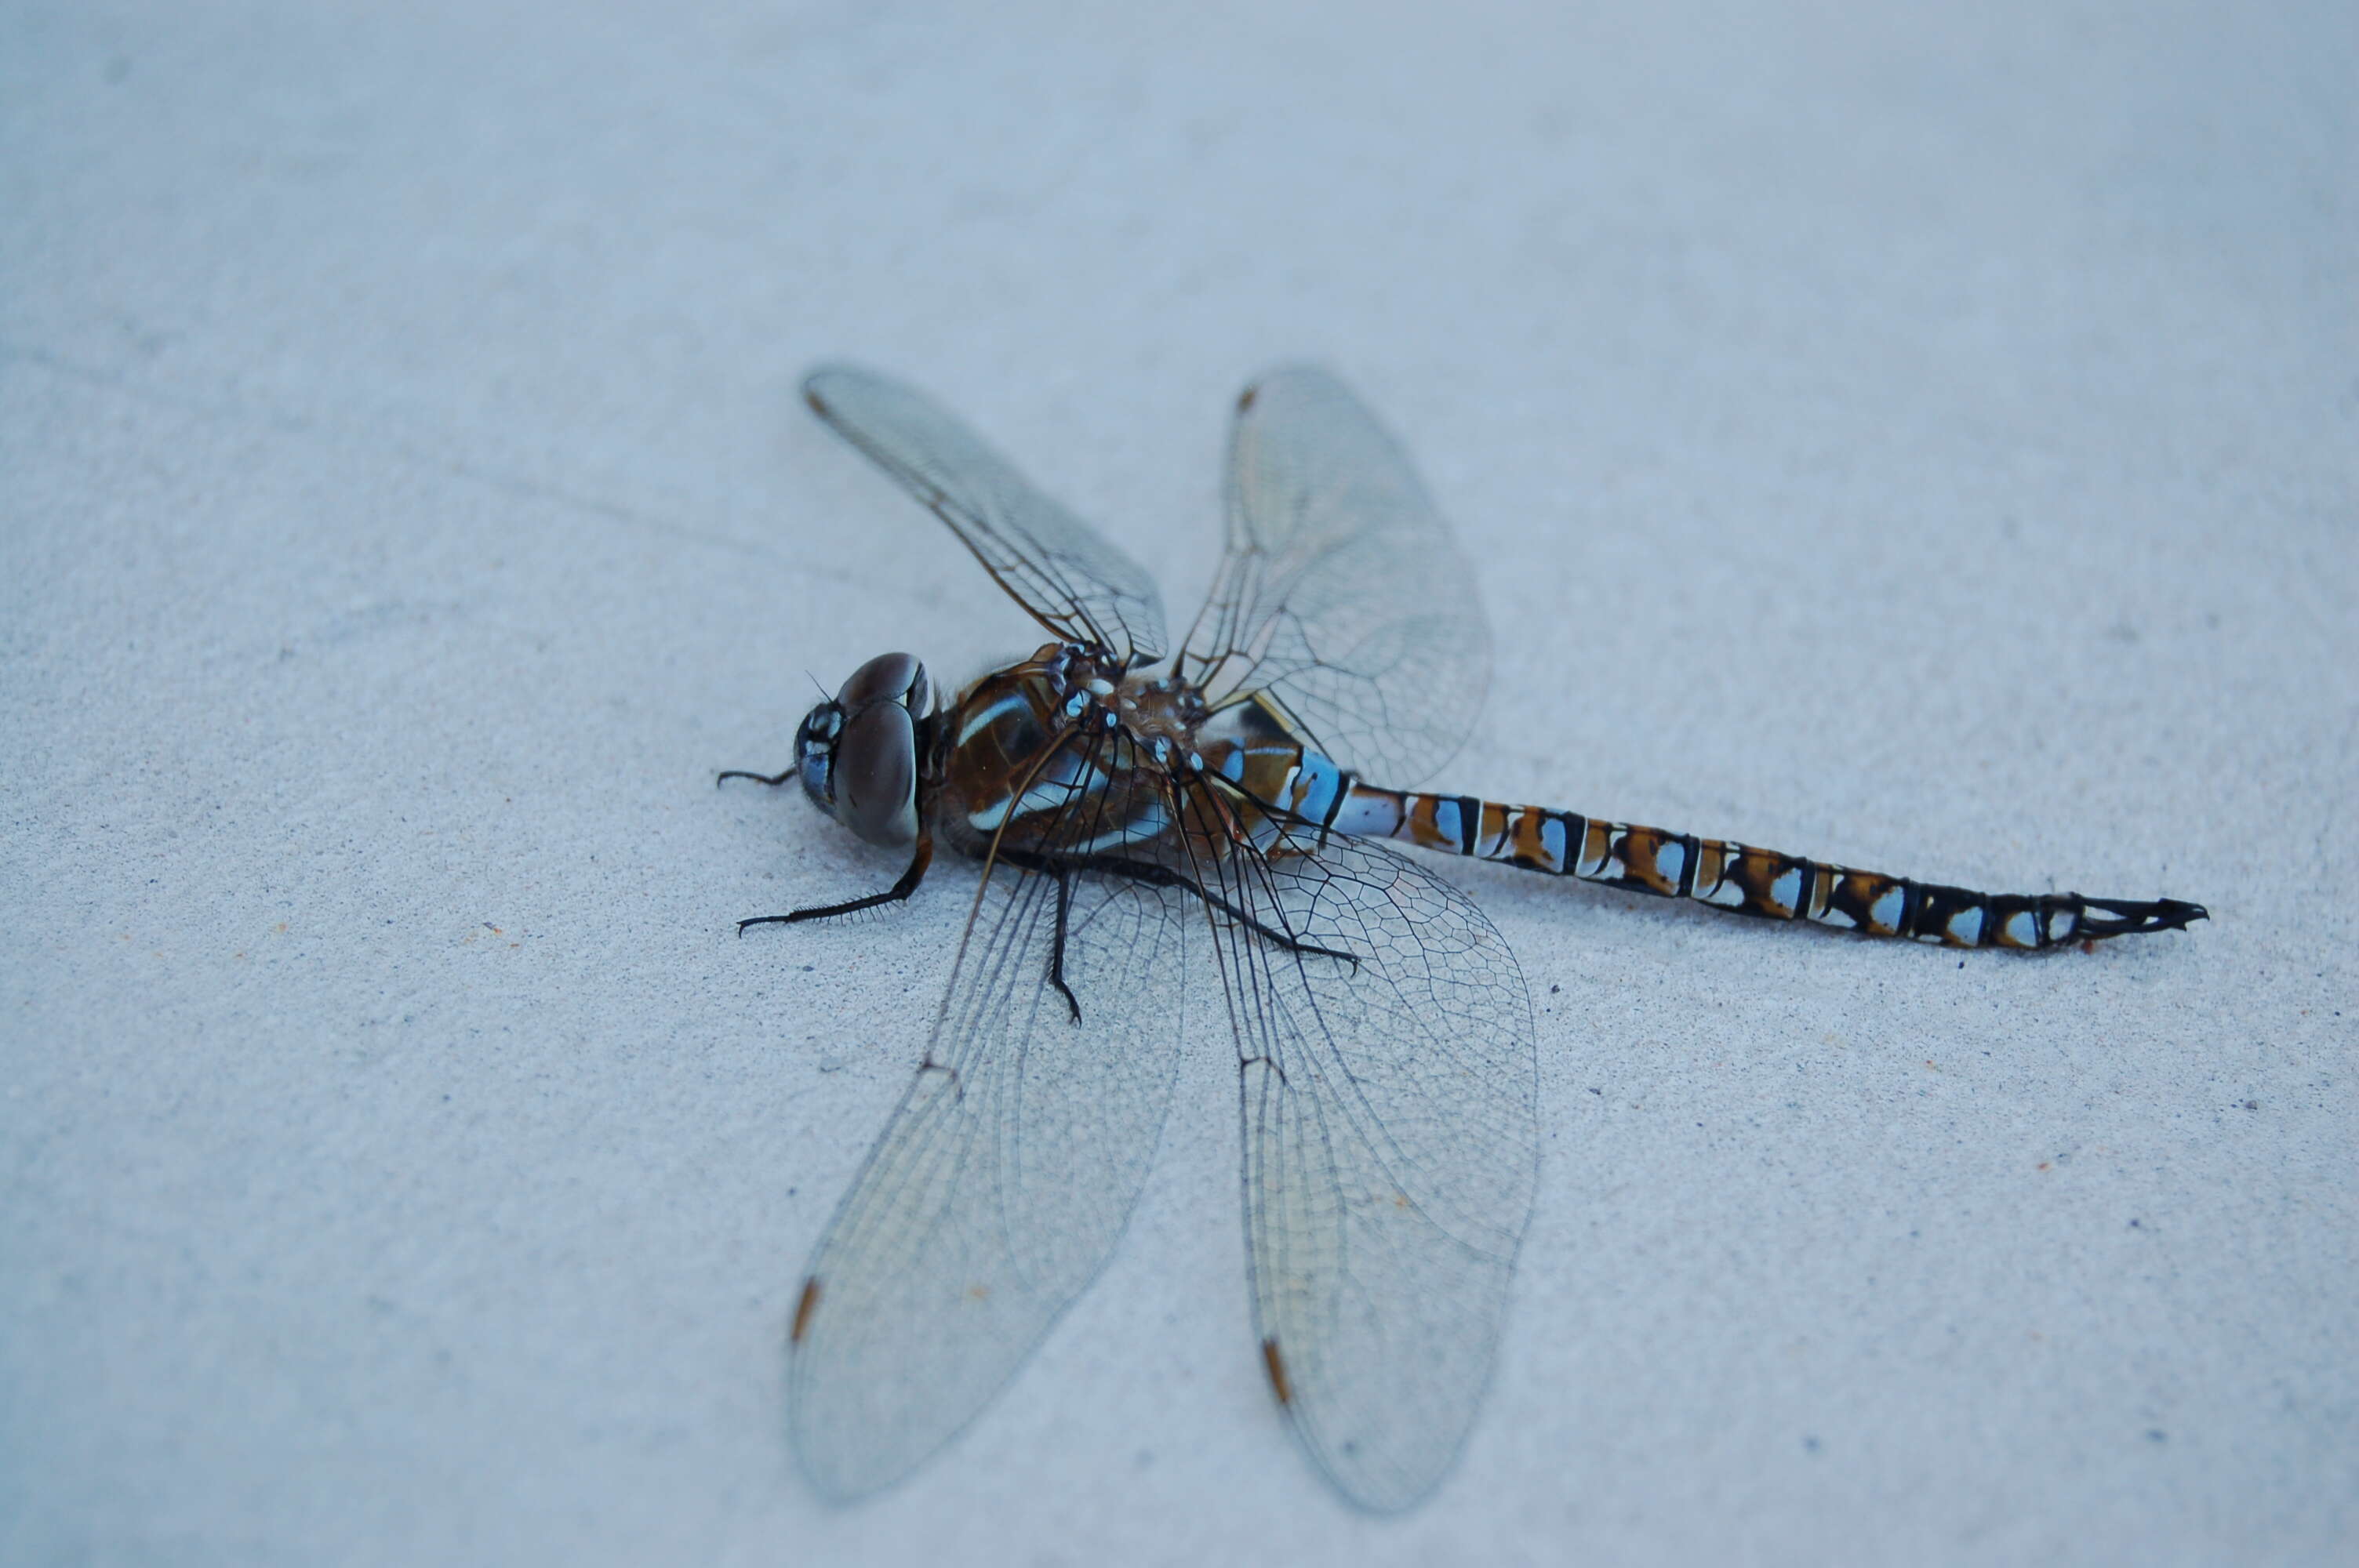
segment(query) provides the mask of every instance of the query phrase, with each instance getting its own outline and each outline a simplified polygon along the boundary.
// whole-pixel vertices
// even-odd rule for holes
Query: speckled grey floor
[[[32,3],[0,6],[0,1559],[22,1563],[2347,1562],[2359,1524],[2354,745],[2359,728],[2359,27],[2349,6],[1659,8],[1571,20],[1552,5],[1371,21],[1367,9],[932,7]],[[1194,1039],[1156,1175],[1115,1262],[998,1405],[908,1487],[851,1511],[819,1505],[784,1450],[780,1342],[801,1260],[913,1063],[973,881],[956,866],[891,918],[734,940],[730,920],[870,887],[893,870],[788,795],[712,789],[712,769],[782,762],[810,687],[896,644],[960,676],[1035,637],[940,531],[800,412],[798,371],[842,354],[922,380],[1162,574],[1181,618],[1211,570],[1227,399],[1271,359],[1326,358],[1402,433],[1476,558],[1500,653],[1488,708],[1446,783],[1977,885],[2201,899],[2215,918],[2190,934],[2028,962],[1780,931],[1508,873],[1452,868],[1515,945],[1538,1001],[1547,1162],[1495,1390],[1454,1478],[1406,1519],[1349,1514],[1298,1458],[1259,1381],[1235,1234],[1234,1067],[1217,1033]]]

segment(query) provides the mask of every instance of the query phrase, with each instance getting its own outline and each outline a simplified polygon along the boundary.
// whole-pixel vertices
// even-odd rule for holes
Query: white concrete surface
[[[2359,700],[2359,27],[2348,5],[1532,7],[1071,6],[7,3],[0,21],[0,1559],[12,1563],[2334,1563],[2359,1552],[2354,765]],[[1194,1040],[1157,1173],[1116,1261],[1001,1402],[909,1487],[850,1511],[817,1503],[784,1451],[780,1342],[801,1261],[913,1061],[973,883],[954,866],[900,915],[735,941],[730,921],[872,886],[893,870],[789,795],[712,788],[717,767],[781,763],[811,687],[897,644],[956,675],[1035,635],[937,529],[799,409],[798,371],[841,354],[919,379],[1160,572],[1181,617],[1211,570],[1226,400],[1265,362],[1325,357],[1403,434],[1477,558],[1501,653],[1492,698],[1447,783],[1976,885],[2203,900],[2196,931],[2029,963],[1779,931],[1498,871],[1455,870],[1516,945],[1538,1000],[1548,1151],[1499,1380],[1453,1480],[1405,1519],[1351,1515],[1294,1454],[1246,1330],[1227,1044]]]

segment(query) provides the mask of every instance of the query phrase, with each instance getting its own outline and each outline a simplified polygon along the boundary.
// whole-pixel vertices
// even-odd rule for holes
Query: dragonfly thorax
[[[1205,719],[1206,703],[1194,687],[1171,680],[1151,680],[1100,648],[1050,643],[1025,660],[985,676],[961,693],[939,721],[940,762],[921,785],[920,808],[935,830],[951,848],[981,857],[1009,849],[1028,855],[1103,853],[1111,846],[1144,844],[1168,828],[1170,780],[1196,767],[1194,735]]]
[[[929,685],[923,665],[913,654],[892,653],[872,658],[853,672],[833,698],[814,705],[796,733],[795,769],[813,803],[864,840],[885,846],[907,845],[916,839],[918,827],[919,729],[930,703]]]

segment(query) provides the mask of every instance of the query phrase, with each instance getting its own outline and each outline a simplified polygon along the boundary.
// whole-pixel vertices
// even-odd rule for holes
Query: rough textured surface
[[[2359,723],[2359,28],[2348,5],[1471,11],[1446,24],[1327,10],[801,6],[17,3],[0,7],[0,1558],[14,1563],[2347,1561],[2359,1523],[2353,784]],[[818,1504],[784,1452],[780,1346],[801,1261],[913,1061],[973,883],[955,867],[890,919],[732,939],[729,920],[875,886],[894,871],[786,795],[712,788],[712,769],[780,763],[811,687],[897,644],[957,678],[1035,638],[944,535],[799,409],[797,372],[840,354],[920,379],[1158,572],[1180,619],[1212,568],[1226,401],[1266,362],[1325,357],[1401,432],[1473,553],[1501,653],[1489,706],[1449,783],[1952,881],[2205,901],[2211,925],[2038,962],[1854,942],[1460,867],[1523,958],[1540,1013],[1546,1163],[1496,1387],[1455,1478],[1405,1520],[1350,1516],[1290,1450],[1246,1331],[1228,1048],[1191,1041],[1160,1166],[1114,1266],[998,1405],[911,1486],[855,1510]]]

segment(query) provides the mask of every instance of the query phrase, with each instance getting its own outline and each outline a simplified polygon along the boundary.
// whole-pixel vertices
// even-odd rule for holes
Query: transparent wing
[[[1060,1314],[1097,1273],[1117,1239],[1151,1161],[1166,1107],[1180,1023],[1176,1003],[1185,921],[1171,892],[1095,879],[1075,880],[1068,919],[1066,977],[1082,1009],[1079,1024],[1047,978],[1056,918],[1055,881],[1003,869],[990,876],[925,1060],[815,1252],[789,1335],[789,1427],[801,1463],[823,1493],[848,1499],[895,1482],[961,1430],[1013,1375]]]
[[[1225,897],[1260,925],[1358,962],[1293,950],[1226,922],[1217,943],[1240,1056],[1245,1212],[1256,1316],[1268,1377],[1307,1451],[1347,1498],[1375,1511],[1405,1509],[1429,1493],[1453,1463],[1487,1386],[1516,1255],[1531,1206],[1538,1167],[1537,1076],[1529,1002],[1519,969],[1502,938],[1468,898],[1411,861],[1381,847],[1333,837],[1316,856],[1240,857],[1212,871]]]
[[[812,371],[804,381],[805,398],[819,416],[946,522],[1004,589],[1060,640],[1102,648],[1136,666],[1158,660],[1169,648],[1159,595],[1147,572],[1085,523],[1042,492],[962,423],[919,392],[873,372],[847,365],[825,365]]]
[[[1334,760],[1393,786],[1414,784],[1440,768],[1469,732],[1487,685],[1491,648],[1472,572],[1401,448],[1344,385],[1324,369],[1299,365],[1270,371],[1239,397],[1229,453],[1227,549],[1211,599],[1190,634],[1182,666],[1216,694],[1258,687],[1278,701],[1304,736]]]

